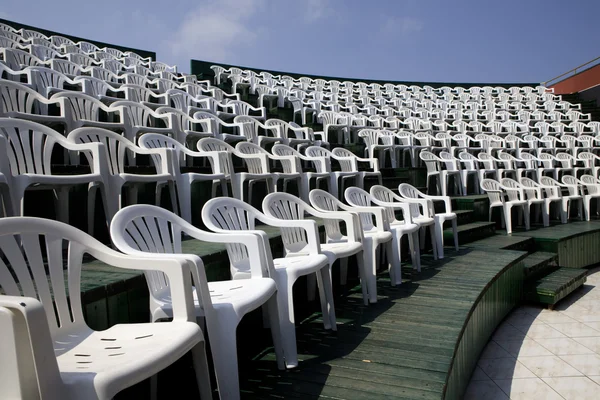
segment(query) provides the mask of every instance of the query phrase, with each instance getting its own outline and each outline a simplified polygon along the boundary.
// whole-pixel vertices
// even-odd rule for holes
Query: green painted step
[[[478,240],[471,244],[474,247],[480,247],[493,249],[514,250],[518,250],[532,252],[535,246],[535,242],[532,238],[521,236],[508,236],[500,234],[496,234],[496,235]]]
[[[558,268],[557,264],[558,262],[558,254],[554,253],[538,251],[530,254],[523,260],[524,266],[525,281],[536,280]]]
[[[451,197],[453,210],[470,210],[474,211],[474,220],[479,221],[488,221],[489,211],[489,200],[487,195],[469,195],[465,196],[455,196]]]
[[[486,238],[495,235],[495,224],[488,222],[472,222],[457,226],[457,231],[459,239],[459,245],[463,245],[467,243],[473,242],[482,238]],[[451,227],[444,230],[444,242],[445,246],[454,246],[453,237],[453,232]]]
[[[533,283],[525,287],[525,296],[528,300],[548,305],[551,307],[559,301],[564,298],[585,283],[587,274],[587,270],[583,269],[562,267],[539,279]]]

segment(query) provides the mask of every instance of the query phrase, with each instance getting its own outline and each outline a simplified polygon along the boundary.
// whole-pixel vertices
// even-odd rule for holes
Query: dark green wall
[[[13,21],[5,20],[0,18],[0,23],[4,24],[9,25],[18,30],[23,28],[29,30],[34,30],[42,33],[47,36],[58,35],[66,37],[75,42],[84,41],[90,42],[97,46],[101,48],[105,47],[109,47],[117,49],[124,52],[127,51],[131,51],[136,53],[145,58],[150,57],[154,60],[156,60],[156,53],[151,51],[143,50],[111,44],[89,39],[66,34],[58,32],[51,31],[37,27],[27,25],[23,24]]]
[[[228,64],[197,60],[191,59],[191,73],[199,76],[200,79],[212,79],[214,74],[210,67],[212,65],[219,65],[228,68],[233,66],[243,69],[252,70],[258,72],[264,71],[276,75],[288,75],[294,78],[298,78],[303,76],[318,79],[359,82],[372,83],[378,83],[382,84],[386,83],[412,85],[416,85],[421,86],[428,85],[435,88],[445,86],[453,87],[458,86],[467,88],[473,86],[498,86],[502,87],[521,86],[536,86],[540,83],[467,83],[445,82],[424,82],[402,81],[388,81],[352,78],[345,78],[305,74],[268,70]]]

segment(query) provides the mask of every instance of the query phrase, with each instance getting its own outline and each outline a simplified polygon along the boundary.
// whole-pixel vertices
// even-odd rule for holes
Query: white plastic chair
[[[329,316],[330,311],[334,313],[333,295],[328,260],[326,256],[320,253],[320,249],[315,221],[304,220],[284,221],[267,216],[248,204],[237,199],[221,198],[216,198],[208,201],[202,209],[202,216],[204,224],[212,231],[227,234],[231,232],[241,231],[255,234],[260,237],[261,246],[257,248],[263,258],[261,264],[272,279],[276,282],[281,329],[284,345],[285,360],[287,368],[292,368],[298,365],[296,342],[293,291],[293,285],[300,276],[316,274],[322,300],[321,304],[325,329],[337,330],[335,324],[330,323],[336,319]],[[283,229],[293,227],[304,233],[308,244],[308,253],[304,255],[296,255],[291,257],[273,258],[268,237],[265,232],[255,225],[258,222]],[[251,264],[243,265],[238,261],[231,269],[233,279],[242,279],[248,277]],[[236,260],[236,246],[228,245],[228,252],[231,260]]]
[[[309,195],[312,206],[316,209],[323,212],[336,212],[340,210],[353,213],[360,217],[360,223],[358,227],[363,230],[363,240],[364,272],[359,272],[361,279],[366,279],[366,286],[363,286],[366,291],[363,295],[364,304],[373,303],[377,303],[377,286],[376,277],[378,264],[379,246],[385,244],[388,251],[387,256],[391,258],[392,251],[391,246],[392,234],[387,231],[387,221],[382,207],[371,206],[368,199],[368,206],[348,206],[344,204],[328,192],[318,189],[314,189]],[[371,198],[369,194],[363,191],[367,198]],[[348,194],[349,188],[344,194]]]
[[[241,142],[236,145],[236,151],[244,155],[244,159],[250,170],[255,171],[256,174],[271,175],[270,182],[273,185],[268,188],[269,192],[278,191],[278,181],[283,180],[283,191],[287,192],[287,184],[291,181],[296,181],[299,189],[301,182],[301,173],[297,169],[297,164],[294,156],[280,156],[271,154],[257,144],[246,142]],[[270,162],[279,162],[282,166],[283,172],[271,172],[269,166]],[[251,204],[253,181],[249,180],[249,201]]]
[[[320,252],[328,257],[329,265],[329,273],[331,277],[333,264],[340,259],[340,280],[345,283],[346,277],[348,257],[356,255],[359,271],[363,271],[363,259],[362,232],[357,229],[356,221],[359,217],[345,212],[327,213],[320,212],[296,197],[286,193],[271,193],[264,198],[262,205],[263,211],[266,215],[283,220],[305,220],[305,212],[311,216],[324,219],[325,229],[325,242],[320,244]],[[303,233],[296,228],[282,228],[282,237],[286,256],[302,255],[309,251],[309,245]],[[310,279],[308,283],[309,299],[314,298],[314,280]],[[340,221],[344,222],[347,234],[343,235],[340,228]],[[334,317],[330,324],[335,325]],[[366,287],[366,280],[362,282]]]
[[[384,207],[389,227],[394,237],[392,251],[392,265],[396,267],[393,284],[394,285],[402,283],[401,268],[401,240],[403,235],[408,234],[409,251],[413,268],[420,272],[421,267],[419,237],[418,233],[420,226],[412,221],[410,205],[386,187],[377,185],[370,188],[371,201],[376,205]],[[403,220],[398,220],[396,216],[396,210],[401,210]]]
[[[65,119],[60,116],[51,116],[47,115],[48,105],[55,105],[61,106],[58,102],[53,99],[47,99],[30,87],[16,82],[0,79],[0,117],[18,118],[24,120],[28,120],[47,125],[65,124]]]
[[[529,229],[529,217],[527,204],[525,200],[521,198],[521,192],[519,189],[506,187],[501,184],[497,181],[490,179],[484,179],[481,183],[482,188],[487,194],[490,202],[489,209],[489,221],[491,221],[493,208],[502,207],[502,211],[504,216],[503,224],[506,228],[507,234],[512,234],[512,226],[511,211],[513,207],[519,207],[525,214],[526,231]]]
[[[330,192],[339,199],[340,197],[340,188],[344,188],[344,182],[351,178],[354,181],[355,185],[360,178],[358,170],[354,171],[333,171],[331,159],[337,159],[330,151],[322,147],[315,146],[311,146],[306,149],[306,155],[310,161],[312,161],[316,171],[319,173],[325,173],[329,174],[329,188]]]
[[[10,166],[10,171],[3,171],[12,175],[6,179],[10,186],[11,202],[16,215],[24,215],[24,198],[26,190],[32,187],[53,189],[55,193],[58,219],[64,222],[68,222],[69,210],[69,191],[72,186],[80,184],[95,184],[101,186],[103,195],[107,194],[101,167],[101,154],[98,145],[74,144],[52,129],[40,124],[15,118],[0,118],[0,135],[6,140],[5,153],[0,155]],[[67,152],[82,152],[86,157],[91,169],[90,173],[70,175],[56,174],[52,172],[51,157],[55,145],[59,145]]]
[[[279,369],[285,369],[281,338],[275,281],[267,276],[260,254],[261,242],[257,235],[239,233],[217,234],[199,230],[174,214],[160,207],[145,205],[135,205],[120,210],[115,216],[110,226],[111,238],[116,247],[124,253],[157,261],[174,258],[187,265],[191,273],[194,285],[187,293],[194,295],[190,308],[196,317],[205,319],[220,397],[224,399],[240,399],[237,354],[236,329],[242,317],[262,305],[270,324]],[[249,273],[246,279],[207,282],[203,261],[196,255],[182,253],[182,233],[196,240],[213,243],[224,243],[234,255],[230,260],[233,269],[239,264]],[[181,295],[161,273],[145,272],[150,294],[150,309],[153,322],[160,319],[173,317],[173,297]]]
[[[358,172],[355,182],[357,187],[364,188],[364,182],[365,178],[370,177],[376,178],[379,185],[382,185],[382,177],[377,160],[373,158],[362,158],[357,156],[348,149],[337,147],[332,150],[331,153],[332,157],[339,163],[342,172]],[[359,167],[359,163],[366,164],[371,168],[371,171],[366,171]]]
[[[227,154],[218,158],[221,163],[220,170],[226,171],[226,163],[232,165],[231,156],[235,155],[243,160],[249,172],[237,172],[231,171],[231,178],[232,190],[234,197],[243,200],[245,199],[244,192],[244,183],[248,181],[248,202],[252,202],[252,191],[250,187],[256,180],[264,180],[267,186],[267,191],[274,192],[274,175],[268,172],[268,167],[265,155],[256,156],[252,154],[245,154],[235,149],[235,148],[221,140],[213,138],[204,138],[197,142],[197,147],[200,152],[219,152]],[[212,160],[217,160],[214,156]],[[262,156],[263,160],[259,160]]]
[[[308,157],[303,155],[292,147],[281,144],[275,144],[272,149],[273,154],[280,157],[295,157],[295,166],[292,170],[300,173],[300,198],[305,202],[309,203],[309,193],[311,189],[311,181],[314,181],[314,186],[318,188],[319,181],[326,180],[329,185],[330,179],[330,173],[325,171],[321,172],[305,172],[302,168],[300,160],[308,162],[312,160]]]
[[[0,265],[0,285],[5,295],[0,295],[0,331],[3,341],[0,351],[3,367],[0,371],[0,382],[3,397],[30,399],[40,398],[63,399],[111,399],[122,390],[155,375],[191,350],[202,400],[212,399],[203,335],[193,316],[189,269],[186,262],[174,258],[152,259],[124,255],[109,248],[76,228],[53,220],[25,217],[0,218],[0,248],[6,259]],[[106,264],[125,269],[162,272],[173,288],[172,305],[173,321],[157,324],[118,324],[102,331],[93,331],[85,322],[80,294],[82,259],[87,254]],[[62,250],[65,243],[68,249],[68,257]],[[45,252],[47,263],[41,258]]]
[[[586,219],[588,221],[590,220],[591,212],[591,199],[597,199],[597,209],[596,207],[597,213],[600,208],[600,180],[594,176],[590,175],[582,175],[580,178],[581,185],[586,189],[586,193],[583,195],[584,207]]]
[[[585,216],[590,214],[589,207],[589,203],[585,201],[585,192],[583,187],[581,181],[575,177],[571,175],[564,175],[561,180],[562,187],[566,188],[569,196],[579,196],[581,199],[581,208],[579,209],[579,213],[580,220],[584,220]]]
[[[138,184],[157,183],[155,200],[156,204],[160,204],[160,184],[164,182],[169,186],[170,198],[173,208],[177,211],[177,201],[175,185],[175,178],[172,172],[174,162],[172,154],[164,148],[148,150],[135,145],[120,134],[101,128],[83,127],[72,131],[66,138],[73,143],[81,144],[90,143],[102,143],[99,165],[106,194],[106,207],[105,212],[108,224],[124,203],[122,193],[123,187],[128,188],[127,199],[130,204],[137,204]],[[148,155],[156,170],[155,174],[132,173],[127,170],[126,155],[127,151],[143,155]],[[88,229],[92,233],[94,225],[94,214],[97,185],[90,185],[88,192]]]
[[[211,196],[212,198],[216,197],[216,192],[217,186],[221,186],[222,196],[228,196],[228,192],[227,183],[230,179],[231,166],[227,165],[225,170],[221,171],[220,167],[222,163],[219,159],[219,154],[210,152],[206,153],[202,153],[189,149],[174,139],[164,135],[153,133],[143,133],[138,141],[141,148],[148,149],[167,148],[172,150],[175,156],[171,159],[175,162],[171,170],[175,180],[180,214],[183,219],[188,223],[192,223],[192,205],[191,201],[192,191],[192,185],[197,182],[209,181],[212,183]],[[181,169],[177,160],[184,155],[189,158],[209,158],[212,173],[181,172]]]
[[[543,188],[547,198],[552,199],[561,199],[561,207],[560,214],[562,223],[567,223],[570,209],[570,207],[574,201],[578,202],[579,213],[583,218],[583,201],[582,197],[577,190],[573,193],[562,194],[562,189],[567,187],[566,185],[562,184],[550,177],[542,176],[539,179],[541,188]]]
[[[411,205],[411,209],[414,210],[413,221],[419,223],[419,216],[415,217],[417,213],[421,214],[418,209],[419,205],[423,211],[421,215],[426,216],[433,217],[435,224],[435,240],[431,240],[434,247],[437,243],[437,258],[444,259],[444,245],[443,226],[445,221],[451,221],[452,226],[455,251],[459,250],[457,226],[457,217],[456,213],[452,212],[451,200],[449,196],[433,196],[424,194],[408,183],[399,184],[399,195],[408,200],[409,199],[420,201]],[[434,201],[443,201],[445,209],[443,213],[436,213],[434,207]]]

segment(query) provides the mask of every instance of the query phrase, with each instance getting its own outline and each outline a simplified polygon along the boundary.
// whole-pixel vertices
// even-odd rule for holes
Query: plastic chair
[[[7,259],[0,266],[0,285],[5,295],[0,295],[0,328],[3,344],[0,348],[0,356],[4,365],[0,372],[0,382],[3,397],[15,398],[92,399],[111,399],[122,390],[155,375],[191,350],[202,400],[212,399],[209,376],[202,331],[193,319],[188,263],[175,258],[152,259],[124,255],[109,248],[76,228],[53,220],[25,217],[0,218],[0,248]],[[87,254],[106,264],[125,269],[161,272],[173,287],[172,310],[173,321],[157,324],[118,324],[102,331],[93,331],[85,322],[80,295],[82,257]],[[68,257],[63,252],[63,244],[68,248]],[[47,264],[41,257],[46,254]]]
[[[371,201],[376,205],[384,207],[389,227],[393,235],[392,258],[392,264],[396,269],[394,275],[393,285],[402,284],[401,267],[401,240],[403,235],[408,234],[409,250],[413,268],[420,272],[421,267],[419,237],[418,233],[420,226],[412,221],[410,205],[401,198],[385,187],[376,185],[370,188]],[[401,210],[403,220],[398,220],[394,210]]]
[[[305,220],[305,213],[325,220],[325,242],[320,244],[320,252],[328,257],[329,265],[329,275],[336,260],[340,259],[340,280],[345,283],[348,257],[356,255],[359,271],[363,271],[363,260],[362,231],[357,229],[357,216],[345,212],[327,213],[320,212],[296,197],[285,193],[273,193],[266,196],[262,204],[263,212],[268,216],[284,220]],[[303,233],[296,228],[282,228],[282,235],[286,256],[302,255],[310,249]],[[311,277],[308,283],[309,299],[314,298],[314,281]],[[340,228],[340,221],[344,222],[347,234],[343,235]],[[330,324],[335,325],[333,316]],[[366,286],[366,280],[362,283]]]
[[[517,188],[513,188],[505,187],[497,181],[490,179],[484,179],[481,183],[482,188],[487,194],[490,202],[489,209],[489,221],[491,221],[493,208],[502,207],[502,211],[504,215],[503,224],[506,228],[508,234],[512,234],[512,228],[511,211],[514,206],[519,207],[525,214],[526,231],[529,229],[529,217],[527,204],[525,200],[521,198],[521,191]]]
[[[256,235],[239,233],[217,234],[199,230],[174,214],[159,207],[146,205],[136,205],[119,210],[111,224],[111,238],[116,247],[124,253],[151,259],[168,259],[173,257],[187,263],[192,273],[193,283],[193,307],[196,318],[204,318],[210,340],[210,346],[221,398],[239,398],[239,384],[237,358],[236,329],[242,317],[247,313],[261,306],[269,321],[279,369],[285,369],[284,365],[275,282],[267,276],[260,252],[261,242]],[[208,282],[206,277],[202,260],[193,254],[184,254],[182,248],[182,233],[196,240],[213,243],[224,243],[228,248],[233,269],[240,266],[248,272],[246,279],[242,279]],[[161,273],[146,273],[150,294],[150,309],[153,321],[172,317],[171,297],[177,295]]]
[[[138,147],[121,135],[105,129],[83,127],[72,131],[66,138],[73,143],[83,144],[88,143],[102,143],[98,165],[106,193],[106,217],[109,224],[114,215],[123,205],[122,190],[125,186],[128,190],[127,201],[133,204],[137,203],[138,185],[142,184],[157,183],[155,200],[156,204],[160,204],[160,186],[164,181],[169,187],[170,197],[173,208],[177,211],[177,201],[175,183],[175,178],[172,172],[174,164],[172,155],[167,149],[159,148],[150,150]],[[156,170],[156,174],[130,173],[125,159],[127,151],[143,155],[148,155]],[[88,230],[93,233],[94,221],[94,214],[97,185],[90,185],[88,192]]]
[[[359,271],[360,280],[366,280],[366,285],[361,285],[363,292],[363,300],[365,305],[377,302],[377,291],[376,276],[378,264],[378,249],[380,244],[385,244],[389,251],[387,257],[391,257],[391,247],[387,246],[388,242],[391,246],[392,234],[386,230],[386,222],[383,207],[350,207],[344,204],[328,192],[318,189],[314,189],[309,195],[312,206],[319,211],[324,212],[336,212],[340,210],[353,213],[360,218],[357,228],[362,230],[363,236],[362,240],[364,261],[363,262],[364,271]],[[376,223],[372,222],[375,217]],[[369,198],[370,196],[365,192]]]
[[[331,193],[338,198],[340,198],[340,186],[343,190],[345,180],[352,179],[356,185],[358,180],[360,180],[360,176],[358,170],[352,171],[333,171],[331,159],[339,161],[337,157],[333,155],[330,151],[322,147],[315,146],[311,146],[306,149],[306,155],[310,161],[312,161],[316,171],[319,173],[325,173],[329,174],[329,189]]]
[[[245,154],[235,149],[235,148],[221,140],[213,138],[205,138],[198,141],[197,145],[199,152],[218,152],[222,154],[219,158],[213,157],[213,160],[217,160],[221,163],[220,170],[224,171],[227,167],[226,164],[233,165],[231,159],[233,154],[243,160],[248,169],[248,172],[235,172],[232,170],[231,178],[232,190],[234,197],[244,201],[244,184],[247,180],[249,183],[248,198],[250,203],[252,200],[252,192],[249,187],[257,180],[264,180],[267,186],[267,190],[270,192],[274,191],[273,184],[275,176],[267,171],[266,160],[258,160],[261,157],[266,159],[266,156],[255,156],[251,154]]]
[[[544,176],[540,176],[540,186],[543,188],[547,198],[556,199],[561,199],[561,204],[560,217],[562,223],[567,223],[570,209],[573,200],[578,202],[579,210],[579,215],[583,216],[583,199],[577,190],[573,193],[562,194],[562,189],[567,187],[566,185],[562,184],[550,177]]]
[[[0,156],[7,165],[5,171],[7,183],[10,187],[11,201],[14,213],[18,215],[24,215],[24,198],[26,190],[31,187],[52,189],[55,193],[58,219],[64,222],[68,222],[69,210],[69,191],[72,186],[83,184],[95,184],[102,187],[102,194],[105,195],[107,189],[104,185],[104,179],[101,167],[101,155],[98,145],[80,144],[74,144],[52,129],[38,123],[12,118],[0,118],[0,136],[5,139],[5,153]],[[91,169],[90,173],[67,175],[52,173],[51,156],[56,145],[60,146],[67,152],[81,152],[85,155]]]
[[[373,158],[362,158],[358,157],[349,150],[339,147],[332,149],[331,153],[332,157],[339,163],[342,172],[358,172],[355,182],[357,187],[364,188],[364,178],[373,177],[377,179],[378,184],[382,185],[382,177],[377,160]],[[359,163],[368,164],[372,171],[366,171],[359,167]]]
[[[584,207],[587,222],[590,220],[591,212],[591,199],[597,199],[597,206],[596,213],[598,214],[600,207],[600,180],[595,177],[591,175],[582,175],[580,178],[581,185],[585,188],[587,193],[583,195]]]
[[[299,152],[288,146],[281,144],[275,144],[272,149],[272,153],[280,157],[295,157],[295,166],[292,170],[300,173],[300,198],[307,203],[309,202],[309,193],[311,189],[311,180],[315,182],[314,186],[318,187],[319,181],[326,180],[329,185],[330,179],[330,172],[305,172],[302,168],[300,160],[301,161],[311,162],[311,158],[303,155]]]
[[[457,215],[452,210],[451,201],[449,196],[433,196],[424,194],[411,185],[404,183],[399,185],[399,194],[408,201],[418,200],[410,207],[413,212],[413,221],[419,224],[420,220],[418,215],[415,219],[415,215],[420,214],[418,207],[420,207],[423,211],[422,215],[426,217],[433,217],[435,224],[435,239],[431,241],[433,246],[437,245],[437,258],[444,259],[444,245],[443,226],[445,221],[451,221],[452,226],[455,251],[459,250],[457,226]],[[436,213],[434,207],[434,201],[443,201],[445,208],[443,213]]]
[[[191,187],[195,182],[211,181],[212,185],[211,196],[212,198],[216,197],[216,188],[221,185],[222,196],[228,196],[227,182],[231,179],[231,173],[232,167],[227,164],[225,170],[220,170],[222,163],[219,159],[219,154],[210,152],[208,153],[201,153],[187,148],[172,138],[163,135],[152,133],[143,133],[138,141],[141,148],[148,149],[166,148],[171,149],[174,153],[172,171],[175,180],[179,205],[179,210],[182,218],[188,223],[192,223]],[[181,169],[176,160],[181,159],[183,154],[188,158],[209,158],[212,173],[181,172]],[[159,182],[159,184],[164,184],[167,182]]]
[[[216,198],[208,201],[202,209],[203,223],[212,231],[226,234],[239,231],[253,233],[260,237],[261,243],[259,250],[263,259],[263,267],[276,282],[280,317],[281,331],[284,343],[285,362],[288,368],[292,368],[298,365],[296,341],[293,293],[293,285],[300,276],[316,274],[322,301],[321,304],[325,329],[337,330],[335,324],[330,323],[336,319],[329,316],[330,310],[334,314],[334,309],[332,288],[327,257],[320,253],[315,221],[284,221],[269,217],[247,204],[238,199]],[[304,232],[308,245],[308,253],[304,255],[296,255],[292,257],[274,258],[271,253],[268,236],[256,226],[256,221],[283,229],[291,227],[299,228],[300,232]],[[248,276],[248,266],[243,267],[239,261],[231,270],[234,279],[242,279]],[[234,247],[229,245],[228,250],[231,259],[235,259]]]

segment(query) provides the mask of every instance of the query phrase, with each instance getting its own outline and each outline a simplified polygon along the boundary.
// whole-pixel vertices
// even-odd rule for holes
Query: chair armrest
[[[324,219],[335,220],[339,220],[343,221],[346,225],[347,232],[347,236],[351,241],[356,242],[361,242],[362,234],[362,228],[359,233],[358,229],[361,225],[358,215],[349,212],[333,211],[322,212],[313,208],[305,211],[312,215]]]
[[[408,223],[412,223],[412,218],[410,208],[410,204],[403,202],[398,201],[396,202],[384,202],[376,199],[372,197],[371,200],[374,203],[380,206],[385,207],[401,210],[403,215],[404,220]]]
[[[120,253],[104,246],[98,242],[98,246],[91,248],[87,248],[85,251],[98,260],[112,266],[124,269],[140,270],[145,271],[158,271],[162,272],[167,276],[171,290],[173,314],[173,321],[184,321],[195,322],[195,310],[192,295],[191,269],[187,258],[172,254],[165,254],[143,253],[145,255],[129,255]]]

